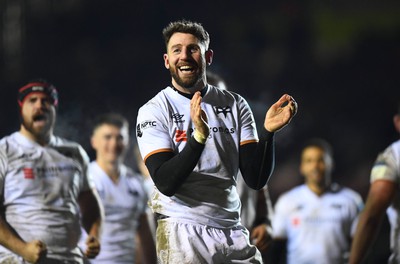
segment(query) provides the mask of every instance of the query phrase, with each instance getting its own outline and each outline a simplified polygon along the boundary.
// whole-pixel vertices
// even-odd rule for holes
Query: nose
[[[179,55],[181,55],[181,59],[185,59],[189,57],[190,57],[190,49],[186,47],[183,47],[182,50],[181,54]]]

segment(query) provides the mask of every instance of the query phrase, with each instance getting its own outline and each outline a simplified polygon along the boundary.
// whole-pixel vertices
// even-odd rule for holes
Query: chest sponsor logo
[[[220,107],[222,106],[215,106],[214,109],[215,109],[215,113],[218,115],[219,114],[223,114],[226,119],[228,113],[231,113],[232,115],[232,110],[230,106]]]
[[[341,204],[334,203],[330,205],[331,208],[339,210],[343,207]]]
[[[176,142],[186,142],[187,140],[187,135],[186,130],[176,130],[175,139]]]
[[[24,168],[23,170],[24,178],[27,179],[34,179],[35,177],[34,170],[31,168]]]
[[[184,115],[182,113],[182,115],[178,113],[175,113],[171,115],[172,119],[173,119],[174,123],[182,123],[186,121],[183,119]]]
[[[301,223],[300,218],[296,217],[294,217],[291,222],[292,222],[292,226],[297,227],[301,224],[299,223]]]
[[[142,137],[143,135],[143,131],[146,129],[156,127],[157,125],[156,121],[146,120],[137,125],[136,130],[137,135],[138,137]]]
[[[25,179],[46,178],[59,177],[62,175],[73,175],[77,170],[78,169],[74,166],[70,165],[64,165],[66,166],[59,165],[61,166],[43,167],[33,167],[35,168],[29,167],[23,168],[22,172]]]

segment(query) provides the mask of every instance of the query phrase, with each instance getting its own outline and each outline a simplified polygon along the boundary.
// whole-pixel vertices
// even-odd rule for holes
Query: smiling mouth
[[[189,73],[193,73],[195,71],[195,67],[187,65],[183,65],[185,66],[181,66],[177,68],[182,72]]]

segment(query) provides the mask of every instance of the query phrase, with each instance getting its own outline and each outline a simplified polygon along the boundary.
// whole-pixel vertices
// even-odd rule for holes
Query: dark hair
[[[129,127],[129,123],[128,123],[127,119],[120,114],[116,113],[105,113],[107,114],[103,114],[96,117],[93,122],[93,131],[94,131],[99,127],[105,124],[112,125],[119,128],[125,127],[123,126]]]
[[[328,155],[332,158],[333,158],[333,149],[331,145],[325,140],[320,138],[314,138],[307,140],[303,145],[302,150],[303,150],[310,147],[316,147],[322,150]]]
[[[168,44],[170,39],[173,34],[178,32],[183,33],[188,33],[194,35],[201,43],[205,44],[206,48],[207,49],[208,49],[210,42],[210,38],[208,33],[203,27],[200,23],[194,22],[187,20],[182,19],[184,20],[174,21],[176,22],[171,22],[164,28],[162,32],[164,39],[166,47],[168,47]]]

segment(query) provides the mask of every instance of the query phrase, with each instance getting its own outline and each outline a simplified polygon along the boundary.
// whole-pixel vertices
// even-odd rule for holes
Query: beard
[[[202,75],[200,74],[193,75],[192,77],[183,79],[178,75],[175,69],[170,68],[170,73],[172,77],[178,85],[187,89],[189,89],[195,87],[202,79]]]
[[[175,65],[171,65],[169,69],[171,76],[176,83],[180,86],[186,89],[191,89],[195,87],[200,83],[202,82],[205,76],[205,67],[206,63],[204,59],[198,62],[189,59],[188,61],[187,59],[185,64],[189,64],[193,67],[195,72],[192,73],[194,74],[188,75],[184,74],[184,78],[182,78],[179,74],[179,66]]]
[[[50,135],[54,122],[49,116],[46,118],[46,122],[44,125],[40,126],[35,126],[35,118],[28,120],[22,116],[21,117],[21,123],[24,128],[36,138],[41,139],[46,137]]]

